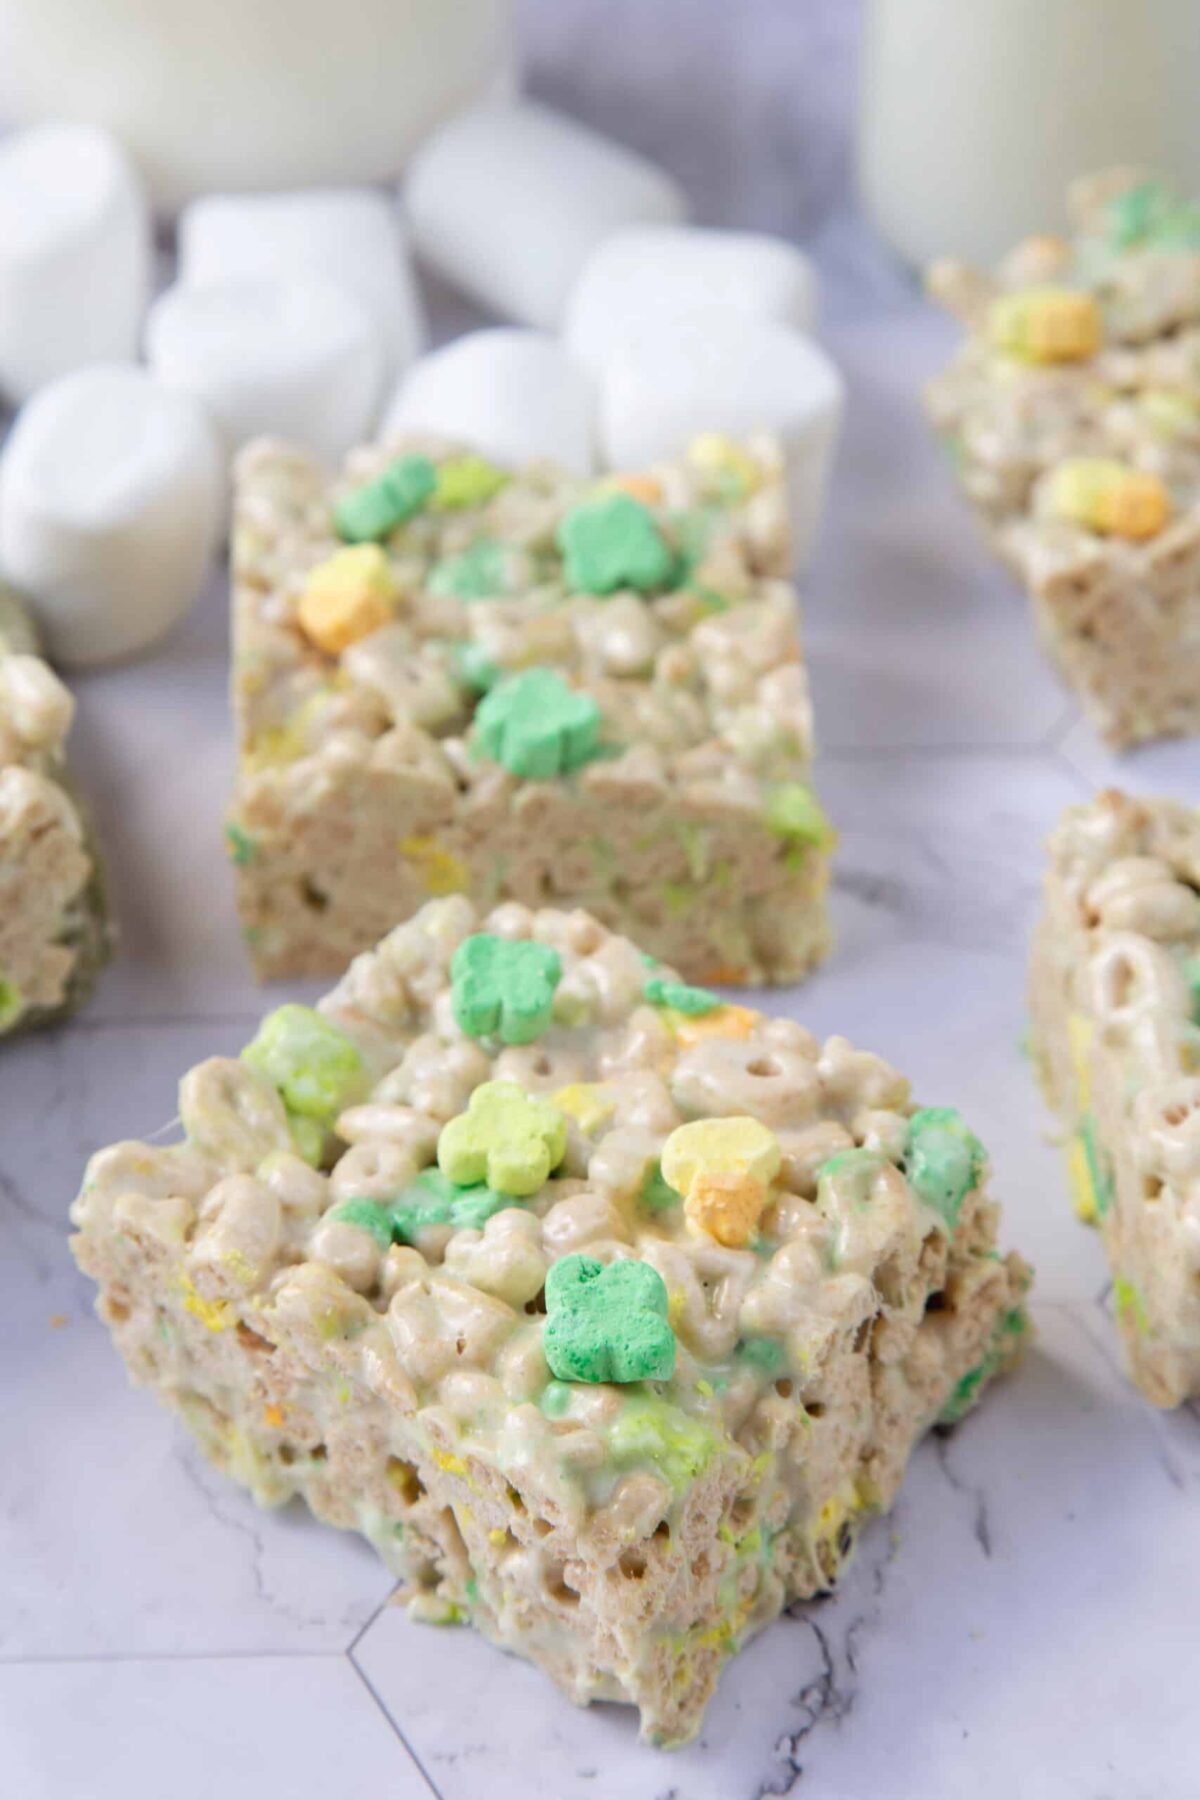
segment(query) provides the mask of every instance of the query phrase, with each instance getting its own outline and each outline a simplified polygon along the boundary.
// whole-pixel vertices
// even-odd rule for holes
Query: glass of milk
[[[476,98],[503,73],[510,55],[510,0],[217,0],[0,0],[0,126],[62,117],[104,125],[121,139],[139,161],[158,207],[170,210],[197,192],[380,180],[396,174],[410,148],[440,117]]]
[[[868,0],[859,123],[860,180],[865,205],[885,237],[904,258],[919,266],[944,253],[991,264],[1023,235],[1063,228],[1065,188],[1077,176],[1125,162],[1152,166],[1189,194],[1200,193],[1200,110],[1195,99],[1200,71],[1200,19],[1193,0]]]

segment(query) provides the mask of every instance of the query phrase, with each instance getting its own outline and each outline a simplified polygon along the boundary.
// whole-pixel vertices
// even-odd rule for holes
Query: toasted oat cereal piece
[[[1045,905],[1034,943],[1030,993],[1035,1049],[1046,1092],[1068,1131],[1068,1164],[1076,1211],[1101,1231],[1113,1275],[1116,1310],[1135,1380],[1152,1403],[1169,1408],[1200,1392],[1200,814],[1173,800],[1135,800],[1110,790],[1089,805],[1069,808],[1051,839]]]
[[[98,865],[78,803],[65,777],[64,746],[73,715],[73,698],[40,656],[31,621],[12,591],[0,584],[0,1038],[17,1028],[49,1022],[84,1003],[109,952],[110,936]]]
[[[250,446],[240,458],[234,548],[234,687],[242,755],[228,829],[247,944],[260,977],[336,972],[431,896],[462,892],[479,905],[578,903],[694,979],[753,984],[796,980],[827,952],[825,897],[832,832],[810,788],[811,715],[789,581],[781,453],[772,441],[700,438],[680,463],[592,481],[538,465],[516,475],[439,442],[416,439],[355,454],[334,486],[309,457],[271,442]]]
[[[270,1016],[242,1057],[204,1062],[181,1083],[182,1143],[115,1145],[93,1157],[74,1209],[74,1249],[132,1377],[177,1408],[208,1454],[266,1505],[301,1495],[321,1519],[365,1533],[395,1572],[418,1619],[471,1621],[491,1640],[536,1662],[574,1701],[621,1700],[637,1705],[647,1739],[673,1745],[694,1735],[724,1663],[787,1604],[833,1586],[866,1519],[890,1507],[914,1442],[932,1425],[954,1423],[1022,1349],[1028,1273],[1018,1256],[1000,1256],[982,1146],[952,1108],[914,1110],[904,1078],[877,1057],[692,989],[589,916],[506,903],[482,920],[463,896],[431,902],[360,958],[316,1010],[287,1005]],[[708,1212],[706,1182],[752,1185],[754,1216]]]
[[[1118,749],[1147,738],[1200,732],[1200,207],[1178,200],[1162,183],[1129,169],[1077,183],[1070,196],[1077,230],[1071,241],[1034,237],[1017,246],[993,277],[949,260],[930,269],[929,289],[964,325],[967,337],[947,369],[926,389],[926,407],[991,543],[1028,590],[1042,643],[1100,733]]]

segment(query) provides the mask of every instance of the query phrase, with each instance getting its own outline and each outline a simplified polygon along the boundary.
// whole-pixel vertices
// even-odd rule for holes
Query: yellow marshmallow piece
[[[664,1179],[685,1197],[685,1213],[690,1223],[729,1247],[744,1244],[752,1236],[766,1202],[769,1187],[780,1167],[782,1150],[773,1132],[750,1116],[697,1120],[679,1127],[665,1140],[660,1164]]]
[[[727,1248],[743,1247],[753,1236],[766,1203],[768,1187],[751,1174],[703,1172],[696,1176],[684,1202],[684,1214],[689,1223]]]
[[[698,435],[690,444],[687,453],[688,461],[698,470],[734,483],[743,498],[757,491],[762,486],[762,472],[758,463],[741,445],[725,434],[709,432]]]
[[[553,1102],[563,1112],[573,1119],[585,1134],[590,1134],[610,1119],[615,1111],[615,1101],[609,1088],[604,1083],[578,1083],[563,1087],[552,1095]]]
[[[1067,458],[1054,469],[1049,488],[1050,510],[1056,517],[1102,534],[1138,541],[1154,536],[1164,528],[1171,514],[1171,496],[1163,480],[1112,458]]]
[[[1067,1025],[1069,1049],[1076,1082],[1076,1091],[1079,1111],[1087,1111],[1091,1104],[1090,1058],[1093,1035],[1092,1022],[1081,1013],[1073,1013],[1069,1016]]]
[[[1039,365],[1084,361],[1098,353],[1103,339],[1103,325],[1099,308],[1093,295],[1066,288],[1032,288],[1000,296],[992,302],[987,319],[987,335],[994,348],[1023,361]]]
[[[397,590],[386,553],[378,543],[363,543],[342,548],[312,570],[297,607],[298,621],[307,638],[328,655],[337,656],[354,643],[388,624],[393,616]]]
[[[744,1041],[750,1036],[761,1016],[751,1009],[733,1005],[722,1005],[703,1015],[689,1015],[673,1009],[664,1009],[664,1016],[677,1042],[686,1049],[711,1038]]]

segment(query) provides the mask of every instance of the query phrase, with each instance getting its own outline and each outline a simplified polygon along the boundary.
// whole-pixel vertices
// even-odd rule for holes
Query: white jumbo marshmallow
[[[843,410],[843,379],[829,358],[808,337],[772,322],[751,320],[725,309],[697,311],[649,326],[623,342],[606,363],[599,386],[599,436],[602,459],[607,467],[638,468],[678,453],[698,434],[712,430],[737,437],[765,429],[781,438],[787,457],[793,550],[798,564],[808,556],[819,526],[828,472]]]
[[[590,254],[603,239],[630,224],[678,222],[687,212],[683,193],[667,174],[631,151],[542,106],[520,101],[479,107],[450,121],[419,150],[410,166],[405,197],[417,255],[462,291],[507,317],[545,329],[557,329],[570,291]]]
[[[22,402],[46,382],[90,362],[134,358],[151,282],[150,219],[141,187],[124,152],[104,131],[86,125],[46,124],[0,143],[0,391]]]
[[[622,230],[600,244],[588,260],[568,300],[563,329],[567,349],[595,374],[624,340],[650,324],[671,320],[698,308],[719,307],[805,331],[812,328],[816,307],[816,285],[813,267],[802,251],[781,239],[762,234],[672,225],[645,225]]]
[[[419,355],[425,340],[425,323],[401,219],[393,203],[370,190],[342,188],[294,192],[204,196],[185,206],[178,223],[179,279],[184,285],[205,286],[246,278],[281,278],[309,274],[337,282],[354,295],[373,319],[383,348],[384,380],[389,384]]]
[[[406,375],[385,415],[381,435],[386,441],[407,432],[428,432],[462,442],[506,467],[546,458],[575,474],[590,474],[594,466],[594,406],[591,384],[556,339],[530,330],[495,328],[467,334],[418,361]]]
[[[117,660],[149,645],[183,614],[202,586],[216,543],[222,503],[220,458],[211,426],[199,404],[186,395],[165,390],[138,367],[101,364],[74,372],[45,387],[20,413],[0,460],[0,564],[16,586],[30,595],[55,657],[79,665]]]
[[[374,324],[361,304],[345,289],[319,278],[305,276],[286,280],[248,279],[201,287],[176,285],[153,304],[147,324],[146,353],[153,372],[165,385],[190,392],[206,406],[230,455],[244,442],[259,435],[277,436],[304,445],[333,466],[369,432],[376,416],[383,358]]]

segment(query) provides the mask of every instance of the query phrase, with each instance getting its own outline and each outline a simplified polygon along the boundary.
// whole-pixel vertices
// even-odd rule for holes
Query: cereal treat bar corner
[[[73,715],[73,698],[38,653],[38,642],[28,614],[15,594],[0,581],[0,1035],[60,1018],[85,1002],[109,953],[110,937],[98,865],[78,803],[67,780],[63,749]]]
[[[247,944],[260,977],[333,974],[431,897],[463,892],[476,904],[580,904],[696,980],[752,985],[797,979],[825,954],[830,828],[810,788],[811,716],[789,562],[781,455],[773,440],[738,443],[713,434],[696,440],[679,464],[587,482],[540,464],[515,475],[439,442],[417,440],[355,452],[336,484],[308,456],[270,441],[249,446],[238,463],[234,550],[234,690],[240,737],[240,774],[227,828]]]
[[[931,1426],[956,1422],[1023,1346],[1025,1265],[997,1252],[984,1149],[953,1108],[914,1109],[905,1080],[878,1057],[714,997],[584,915],[505,904],[483,920],[458,896],[431,902],[353,965],[316,1010],[289,1004],[270,1014],[239,1058],[202,1062],[181,1083],[182,1143],[121,1143],[94,1156],[73,1211],[75,1257],[100,1286],[98,1305],[135,1382],[158,1390],[217,1462],[267,1505],[301,1495],[321,1519],[366,1533],[397,1576],[411,1614],[433,1622],[463,1621],[540,1666],[576,1703],[617,1699],[639,1707],[645,1737],[668,1746],[694,1735],[724,1663],[786,1604],[832,1586],[865,1519],[890,1507],[913,1444]]]
[[[1067,1127],[1070,1181],[1078,1214],[1100,1229],[1112,1271],[1115,1308],[1136,1381],[1151,1402],[1168,1408],[1200,1393],[1200,813],[1171,800],[1135,800],[1110,790],[1089,805],[1070,808],[1052,836],[1044,911],[1035,938],[1030,992],[1035,1054],[1048,1097]]]
[[[930,270],[929,288],[966,326],[966,340],[948,367],[926,390],[927,410],[994,547],[1029,592],[1041,640],[1099,732],[1116,748],[1158,736],[1200,733],[1200,206],[1178,200],[1163,184],[1128,169],[1076,183],[1070,195],[1074,237],[1035,236],[1019,244],[993,276],[949,260]]]

